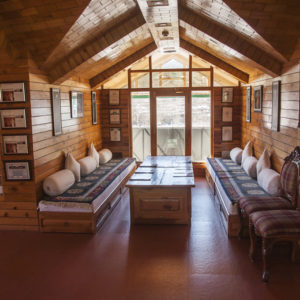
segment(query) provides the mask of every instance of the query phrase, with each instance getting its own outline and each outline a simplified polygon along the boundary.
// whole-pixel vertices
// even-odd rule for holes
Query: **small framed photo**
[[[223,87],[222,90],[222,102],[225,103],[232,103],[233,101],[233,87]]]
[[[224,106],[223,108],[222,106],[222,122],[232,122],[233,107],[231,106],[227,106],[229,107]]]
[[[71,118],[79,118],[84,116],[84,106],[83,93],[81,92],[72,91],[70,92],[71,102]]]
[[[251,101],[252,91],[252,87],[250,86],[248,86],[246,90],[246,122],[251,122]]]
[[[92,113],[92,123],[93,125],[97,124],[97,109],[96,96],[96,92],[92,91],[91,93],[91,97]]]
[[[53,129],[53,135],[56,136],[61,135],[62,133],[62,128],[61,109],[61,103],[60,90],[56,88],[51,88],[51,101],[52,109]]]
[[[232,141],[233,139],[233,137],[232,126],[223,126],[222,129],[222,141],[225,142]]]
[[[114,89],[110,89],[109,92],[109,105],[118,105],[120,104],[119,93],[121,91]]]
[[[271,127],[273,131],[279,131],[280,129],[280,103],[281,85],[281,81],[276,81],[272,83],[272,125]]]
[[[0,83],[0,103],[20,102],[25,102],[26,100],[25,86],[24,82],[19,82],[21,83]]]
[[[118,142],[121,141],[121,128],[110,128],[110,141]]]
[[[4,161],[4,165],[5,177],[6,181],[26,181],[31,180],[31,176],[30,163],[29,161]]]
[[[4,109],[6,110],[1,110],[1,125],[2,129],[8,129],[23,128],[27,128],[26,119],[26,113],[25,109]]]
[[[14,155],[25,154],[29,154],[28,139],[28,135],[4,135],[2,136],[3,154],[6,155]]]
[[[110,109],[110,124],[120,124],[121,122],[121,110],[119,109]]]
[[[263,86],[261,85],[262,86],[258,86],[254,87],[254,111],[257,112],[262,112],[262,106],[263,90]]]

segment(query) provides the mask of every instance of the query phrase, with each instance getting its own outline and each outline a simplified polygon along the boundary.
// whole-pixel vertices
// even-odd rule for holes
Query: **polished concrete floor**
[[[0,232],[0,300],[36,300],[78,299],[83,300],[135,299],[140,300],[205,299],[243,299],[300,299],[300,265],[290,263],[286,247],[275,249],[269,285],[261,282],[261,261],[252,264],[248,258],[249,240],[228,239],[217,214],[205,180],[197,180],[197,187],[193,190],[192,207],[192,223],[190,227],[181,225],[167,226],[152,225],[142,226],[130,226],[128,194],[122,200],[102,229],[96,235],[72,234],[47,234],[27,232]]]

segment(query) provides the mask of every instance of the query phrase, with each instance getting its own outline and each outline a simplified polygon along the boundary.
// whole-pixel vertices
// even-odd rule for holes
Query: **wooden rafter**
[[[48,73],[51,79],[52,83],[59,84],[61,83],[70,77],[73,71],[84,63],[89,59],[98,54],[115,43],[129,34],[144,24],[145,24],[145,20],[138,9],[131,12],[128,18],[124,21],[117,24],[92,40],[84,45],[75,50],[68,55],[62,59],[52,67],[48,68]]]
[[[22,54],[18,49],[14,47],[8,39],[4,31],[2,30],[0,30],[0,48],[5,50],[5,53],[14,61],[19,58],[26,56],[23,51]],[[25,52],[26,54],[28,53],[26,52]]]
[[[90,79],[90,84],[93,89],[95,87],[104,81],[125,68],[138,60],[142,58],[153,51],[158,48],[154,42],[151,42],[151,43],[139,50],[134,53],[134,54],[130,55],[118,63],[107,69]]]
[[[224,61],[215,56],[200,48],[181,38],[180,41],[180,47],[188,51],[210,63],[220,68],[234,76],[236,78],[246,83],[250,82],[249,81],[249,74],[246,73],[238,69]]]
[[[183,21],[197,29],[212,37],[222,43],[233,49],[248,58],[255,62],[263,71],[273,76],[277,76],[281,74],[282,68],[282,63],[277,59],[272,56],[250,42],[240,34],[229,29],[225,27],[225,26],[214,21],[202,14],[197,14],[192,10],[186,7],[180,6],[179,11],[179,18]]]

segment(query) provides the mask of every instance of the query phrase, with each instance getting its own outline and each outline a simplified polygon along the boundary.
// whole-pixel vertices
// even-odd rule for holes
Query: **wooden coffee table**
[[[130,204],[131,222],[135,224],[138,223],[161,224],[190,224],[191,218],[191,188],[195,186],[194,181],[194,177],[191,157],[181,156],[148,156],[145,160],[131,177],[126,185],[130,191]]]

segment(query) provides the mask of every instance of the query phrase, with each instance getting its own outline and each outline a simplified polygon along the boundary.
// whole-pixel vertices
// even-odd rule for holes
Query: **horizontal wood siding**
[[[276,78],[272,78],[265,76],[258,78],[250,84],[252,87],[252,96],[251,123],[246,123],[246,85],[242,89],[242,96],[243,100],[242,113],[242,145],[244,146],[249,140],[253,141],[254,147],[254,154],[258,159],[265,147],[272,153],[271,158],[274,170],[275,168],[279,173],[283,164],[283,160],[295,147],[300,145],[300,129],[298,128],[299,116],[299,105],[300,65],[298,64],[287,71],[281,76]],[[278,132],[271,130],[272,107],[272,81],[281,80],[281,99],[280,122],[280,131]],[[263,84],[263,108],[261,113],[253,111],[253,87],[258,86]]]

